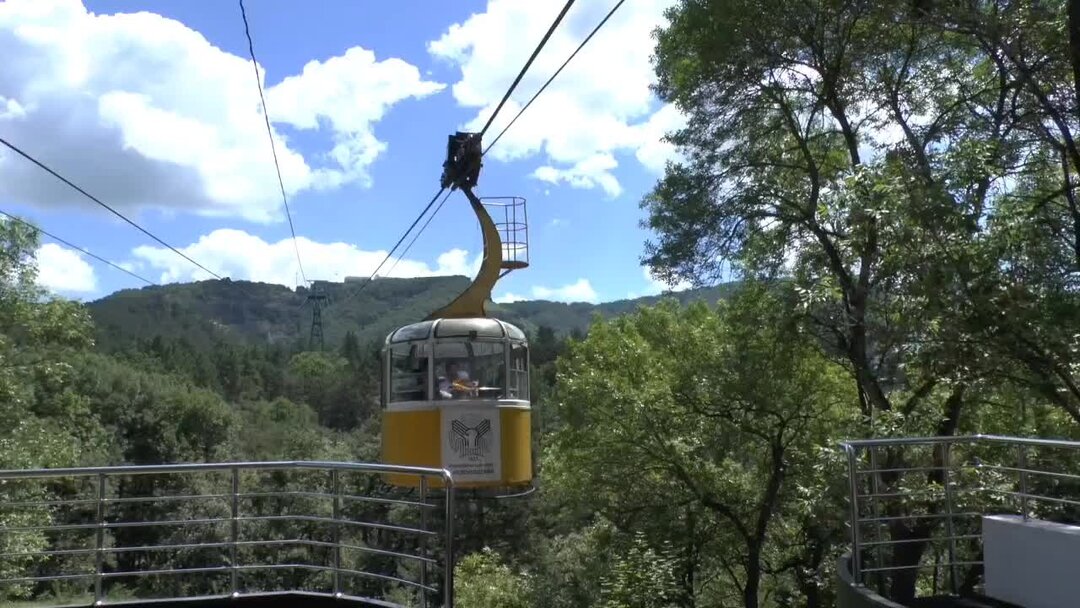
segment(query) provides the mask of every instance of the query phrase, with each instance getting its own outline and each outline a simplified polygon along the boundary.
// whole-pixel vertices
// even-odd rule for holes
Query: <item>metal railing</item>
[[[359,463],[285,461],[0,471],[0,602],[42,598],[93,599],[96,606],[128,599],[205,598],[285,591],[299,591],[356,600],[377,598],[395,604],[453,606],[453,555],[454,483],[448,470]],[[420,477],[419,488],[405,491],[387,487],[380,478],[388,473]],[[440,480],[446,491],[430,492],[432,479]]]
[[[1070,523],[1080,522],[1080,465],[1075,458],[1080,442],[981,435],[957,437],[889,438],[845,441],[841,444],[848,461],[851,551],[851,575],[855,585],[865,585],[888,597],[895,577],[907,577],[921,591],[934,594],[943,589],[953,594],[972,591],[981,584],[982,563],[981,524],[983,515],[1014,515]]]
[[[515,196],[509,197],[484,197],[480,200],[491,216],[499,233],[502,249],[502,268],[507,269],[515,269],[524,268],[529,265],[529,237],[526,199]]]

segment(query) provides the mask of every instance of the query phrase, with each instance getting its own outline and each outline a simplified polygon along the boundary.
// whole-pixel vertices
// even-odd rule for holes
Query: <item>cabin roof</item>
[[[524,332],[516,326],[501,320],[487,317],[461,318],[427,320],[403,326],[390,333],[386,340],[387,344],[424,340],[432,338],[473,338],[526,340]]]

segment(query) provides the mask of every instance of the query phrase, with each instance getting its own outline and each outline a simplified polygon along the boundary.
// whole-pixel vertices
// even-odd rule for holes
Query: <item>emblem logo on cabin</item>
[[[487,418],[483,418],[480,422],[471,427],[466,425],[462,420],[456,419],[452,421],[449,435],[450,447],[460,458],[472,461],[481,460],[490,450],[491,432],[491,421]]]

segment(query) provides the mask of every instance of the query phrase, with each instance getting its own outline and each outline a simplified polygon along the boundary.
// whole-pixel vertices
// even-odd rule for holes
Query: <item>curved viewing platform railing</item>
[[[49,606],[128,605],[182,598],[186,601],[231,598],[235,601],[283,593],[303,593],[306,598],[335,598],[337,606],[351,602],[395,606],[452,606],[454,493],[452,475],[441,469],[358,463],[288,461],[0,471],[0,605]],[[386,485],[381,477],[389,473],[419,477],[419,488],[402,491]],[[436,478],[446,486],[436,494],[428,489]]]
[[[914,596],[962,596],[982,598],[986,589],[983,532],[987,515],[1023,522],[1035,521],[1071,524],[1080,523],[1080,442],[981,435],[957,437],[891,438],[843,441],[848,464],[851,548],[841,563],[841,598],[857,598],[841,601],[842,606],[885,606],[908,605]]]

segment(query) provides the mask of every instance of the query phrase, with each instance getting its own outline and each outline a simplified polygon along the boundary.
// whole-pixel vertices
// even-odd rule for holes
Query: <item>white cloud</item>
[[[580,278],[577,282],[560,287],[552,288],[537,286],[532,288],[533,293],[536,298],[568,302],[585,302],[596,303],[599,299],[597,294],[587,279]]]
[[[60,293],[89,293],[98,289],[94,269],[88,262],[83,259],[83,254],[54,243],[47,243],[40,246],[35,253],[38,270],[37,283],[43,287],[52,291]]]
[[[653,51],[651,31],[664,24],[663,11],[675,0],[636,0],[619,10],[490,152],[493,158],[511,160],[543,154],[547,162],[534,173],[535,178],[554,183],[562,181],[579,188],[601,187],[610,197],[622,192],[613,172],[616,167],[615,152],[632,153],[646,169],[659,172],[675,150],[659,140],[664,133],[685,124],[682,115],[672,106],[659,106],[649,87],[656,80],[650,58]],[[486,10],[450,27],[439,39],[428,43],[429,52],[461,67],[461,78],[451,89],[459,105],[477,109],[477,115],[463,128],[476,131],[483,125],[560,8],[556,3],[489,0]],[[608,7],[601,3],[579,3],[572,7],[488,132],[498,134],[520,108],[606,14]]]
[[[675,146],[662,140],[667,133],[673,132],[684,127],[686,123],[685,116],[673,105],[665,105],[650,117],[649,121],[641,126],[643,144],[637,149],[635,154],[639,162],[647,168],[656,173],[662,173],[668,160],[676,160],[678,156]]]
[[[215,48],[204,36],[179,22],[148,12],[94,15],[77,0],[9,0],[0,4],[0,56],[5,60],[0,75],[0,121],[6,137],[102,199],[123,207],[148,206],[265,222],[281,219],[280,196],[250,59]],[[395,102],[432,95],[445,85],[424,80],[416,67],[398,59],[377,60],[373,52],[354,46],[335,58],[307,63],[302,72],[265,89],[272,122],[302,130],[327,130],[332,141],[321,154],[304,157],[280,131],[273,135],[286,189],[291,193],[336,187],[347,183],[368,184],[370,165],[387,145],[377,139],[372,128]],[[45,206],[74,201],[71,191],[21,158],[0,153],[0,196]]]
[[[527,301],[529,299],[524,296],[512,293],[507,293],[501,296],[496,296],[492,299],[497,303],[511,303],[523,301]]]
[[[574,283],[554,288],[542,286],[535,286],[531,287],[532,299],[537,299],[567,302],[582,302],[597,303],[599,299],[598,295],[587,279],[580,278]],[[503,295],[495,297],[494,301],[501,303],[510,303],[530,299],[517,294],[507,293]]]
[[[571,186],[577,188],[589,189],[599,186],[611,197],[616,197],[622,192],[622,188],[611,172],[619,164],[611,154],[601,153],[576,163],[573,167],[566,169],[559,169],[549,166],[543,166],[536,169],[533,174],[535,178],[554,184],[565,182]]]
[[[236,279],[273,283],[294,287],[297,279],[297,268],[292,239],[283,239],[272,244],[242,230],[220,229],[200,238],[196,243],[177,249],[216,273]],[[343,280],[345,276],[369,276],[386,256],[387,251],[367,251],[345,242],[319,243],[300,236],[297,241],[307,277],[311,280]],[[444,275],[465,275],[471,278],[479,267],[482,253],[471,257],[465,249],[453,249],[438,256],[433,266],[419,260],[405,259],[395,265],[392,260],[380,270],[380,276],[409,277]],[[141,245],[132,251],[139,261],[160,273],[160,282],[207,279],[211,277],[168,249]]]

